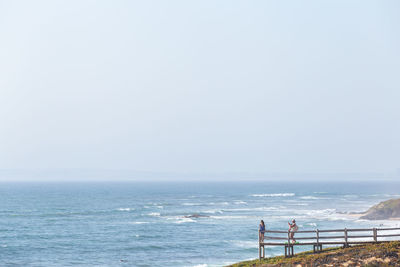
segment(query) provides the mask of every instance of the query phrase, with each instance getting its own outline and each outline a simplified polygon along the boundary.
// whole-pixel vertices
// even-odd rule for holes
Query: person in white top
[[[299,231],[298,230],[298,227],[294,218],[290,224],[288,221],[290,236],[291,241],[292,239],[292,243],[296,243],[296,239],[294,237],[295,232]]]

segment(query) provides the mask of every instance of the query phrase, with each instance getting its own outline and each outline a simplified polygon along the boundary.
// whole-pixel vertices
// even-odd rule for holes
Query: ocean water
[[[328,183],[266,182],[185,183],[0,183],[0,266],[221,266],[235,262],[258,257],[258,226],[260,219],[264,220],[268,229],[287,230],[287,221],[295,218],[301,230],[382,226],[400,226],[399,221],[369,221],[361,220],[343,213],[353,211],[364,211],[372,205],[389,198],[400,197],[400,182]],[[267,256],[282,254],[284,249],[277,247],[266,248]],[[200,217],[189,217],[197,213]]]

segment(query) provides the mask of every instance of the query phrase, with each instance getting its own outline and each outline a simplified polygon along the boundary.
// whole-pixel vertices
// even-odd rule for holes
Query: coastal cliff
[[[338,248],[324,249],[321,253],[305,252],[297,254],[291,258],[286,258],[282,256],[273,257],[260,260],[245,261],[228,266],[231,267],[287,267],[294,266],[298,267],[319,266],[381,266],[400,266],[400,241],[392,241],[392,242],[373,244],[360,245],[347,248]]]
[[[396,219],[400,218],[400,199],[389,199],[391,200],[384,201],[370,208],[364,215],[360,217],[361,219],[376,220],[392,219]]]

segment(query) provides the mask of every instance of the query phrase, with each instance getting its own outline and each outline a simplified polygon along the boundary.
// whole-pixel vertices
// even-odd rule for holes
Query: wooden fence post
[[[265,247],[263,244],[262,249],[263,253],[262,254],[262,258],[265,258]]]
[[[345,247],[348,247],[348,235],[347,228],[345,228],[344,231],[345,243]]]
[[[373,234],[374,242],[377,242],[377,229],[375,228],[373,228]]]
[[[290,230],[288,230],[288,256],[290,257],[291,256],[291,252],[290,249],[291,243]]]
[[[258,233],[259,247],[259,260],[261,260],[261,234],[260,229]]]

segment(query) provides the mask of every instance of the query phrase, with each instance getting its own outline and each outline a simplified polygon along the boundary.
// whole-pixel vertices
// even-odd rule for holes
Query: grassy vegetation
[[[296,254],[294,257],[288,258],[282,256],[267,258],[260,260],[254,260],[242,262],[231,265],[231,267],[251,267],[282,266],[400,266],[400,262],[399,258],[400,254],[400,241],[393,241],[384,243],[361,245],[348,248],[333,248],[325,249],[321,252],[315,254],[311,251]]]

